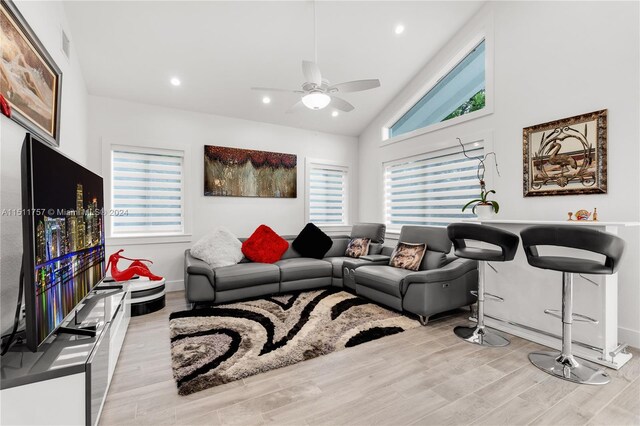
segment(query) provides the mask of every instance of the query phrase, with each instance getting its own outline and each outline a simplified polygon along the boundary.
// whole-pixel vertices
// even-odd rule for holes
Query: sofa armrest
[[[477,261],[469,259],[457,258],[443,267],[438,269],[421,271],[415,272],[407,275],[404,281],[407,286],[414,283],[428,283],[454,280],[462,276],[468,272],[477,269]]]
[[[383,262],[384,262],[388,263],[390,259],[390,256],[388,256],[379,254],[377,255],[370,255],[360,256],[360,259],[378,263]]]
[[[185,260],[184,264],[185,268],[185,273],[193,275],[202,275],[206,276],[209,280],[213,287],[215,280],[215,273],[209,264],[202,260],[194,257],[191,255],[189,250],[185,250]]]

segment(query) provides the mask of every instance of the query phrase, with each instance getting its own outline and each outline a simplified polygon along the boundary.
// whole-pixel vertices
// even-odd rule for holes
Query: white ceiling
[[[357,135],[478,9],[482,3],[449,1],[437,2],[372,2],[317,2],[318,44],[318,63],[324,77],[335,83],[357,79],[380,78],[382,87],[365,92],[342,94],[356,109],[333,118],[330,107],[320,111],[284,112],[299,99],[295,94],[273,93],[271,105],[261,103],[263,94],[251,91],[252,86],[299,89],[303,81],[301,59],[313,60],[313,3],[306,1],[282,2],[200,2],[170,1],[166,2],[70,1],[65,4],[74,44],[90,94],[340,134]],[[393,29],[400,22],[407,28],[402,35],[396,36]],[[180,87],[170,86],[169,79],[176,75],[183,82]]]

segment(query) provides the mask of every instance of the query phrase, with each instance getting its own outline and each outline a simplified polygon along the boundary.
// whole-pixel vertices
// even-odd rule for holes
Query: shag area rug
[[[170,328],[172,363],[173,372],[180,395],[187,395],[208,388],[309,359],[417,327],[419,322],[396,312],[391,311],[346,292],[330,289],[286,294],[206,308],[176,312],[170,314]]]

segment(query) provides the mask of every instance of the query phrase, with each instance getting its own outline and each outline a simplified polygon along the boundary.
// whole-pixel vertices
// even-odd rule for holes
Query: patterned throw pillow
[[[398,242],[398,243],[390,259],[389,265],[393,267],[406,269],[414,271],[418,271],[426,251],[426,243],[410,243]]]
[[[345,256],[356,258],[367,255],[368,253],[370,242],[370,238],[354,238],[349,241],[345,254]]]

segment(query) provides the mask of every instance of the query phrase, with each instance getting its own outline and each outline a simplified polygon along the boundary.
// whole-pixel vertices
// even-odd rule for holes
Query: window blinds
[[[346,202],[347,192],[347,169],[335,166],[328,166],[316,164],[310,164],[309,169],[309,193],[308,200],[309,221],[315,224],[347,224]]]
[[[184,205],[183,186],[183,154],[179,152],[172,153],[136,152],[123,149],[112,149],[112,197],[111,234],[115,236],[126,234],[147,235],[181,233],[184,225],[183,214]]]
[[[470,208],[462,212],[462,207],[470,200],[479,196],[480,187],[477,175],[478,160],[465,158],[459,147],[388,163],[384,165],[385,195],[385,218],[387,226],[391,229],[398,229],[403,225],[419,225],[444,226],[462,219],[474,217]],[[473,158],[484,154],[483,144],[479,142],[470,147],[466,147],[467,154]]]

